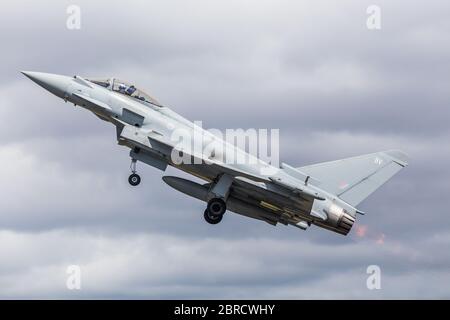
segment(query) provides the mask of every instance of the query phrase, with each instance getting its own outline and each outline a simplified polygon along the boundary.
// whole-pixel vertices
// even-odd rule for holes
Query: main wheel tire
[[[210,200],[207,205],[207,209],[210,214],[211,215],[209,216],[222,215],[225,213],[226,209],[226,204],[223,199],[218,198],[214,198]]]
[[[222,221],[223,215],[224,214],[220,215],[210,215],[210,214],[207,209],[204,212],[204,219],[210,224],[217,224]]]
[[[140,176],[137,174],[134,173],[130,175],[128,179],[129,184],[133,186],[136,186],[140,184],[141,180]]]

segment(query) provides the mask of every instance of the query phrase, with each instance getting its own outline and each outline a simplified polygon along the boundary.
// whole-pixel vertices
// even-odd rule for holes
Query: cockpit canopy
[[[111,78],[107,79],[86,79],[93,83],[113,91],[126,95],[143,102],[146,102],[159,107],[163,106],[155,99],[148,94],[137,88],[134,85],[116,78]]]

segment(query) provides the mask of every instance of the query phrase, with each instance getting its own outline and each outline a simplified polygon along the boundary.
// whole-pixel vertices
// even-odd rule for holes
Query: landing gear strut
[[[129,184],[133,186],[136,186],[140,184],[141,180],[140,176],[136,173],[136,164],[137,160],[132,158],[130,168],[132,173],[129,177],[128,180]]]
[[[227,209],[226,206],[226,201],[228,198],[231,186],[233,182],[234,178],[227,174],[222,174],[215,179],[209,191],[207,207],[204,213],[204,217],[207,222],[211,224],[217,224],[222,220],[223,216]]]
[[[226,210],[226,204],[222,199],[218,198],[214,198],[210,200],[209,201],[206,209],[204,212],[204,217],[207,222],[211,224],[216,224],[220,222],[221,221]]]

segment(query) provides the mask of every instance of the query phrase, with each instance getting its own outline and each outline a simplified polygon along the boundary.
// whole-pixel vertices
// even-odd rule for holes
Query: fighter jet
[[[118,144],[130,148],[131,172],[128,181],[132,186],[140,185],[141,179],[136,170],[137,160],[163,171],[170,165],[199,178],[204,184],[174,176],[163,176],[163,181],[176,190],[205,202],[204,219],[211,224],[219,224],[227,210],[274,225],[281,224],[294,226],[304,231],[313,225],[347,236],[353,225],[357,214],[365,214],[356,207],[366,198],[408,164],[406,154],[397,150],[384,151],[328,162],[319,163],[300,167],[294,167],[284,163],[274,166],[223,140],[184,118],[131,83],[114,78],[90,79],[45,73],[22,71],[24,75],[59,98],[90,111],[102,120],[112,123],[115,127]],[[224,161],[224,154],[239,154],[250,160],[243,163]],[[173,139],[181,132],[192,140]],[[200,148],[192,148],[192,142],[200,144]]]

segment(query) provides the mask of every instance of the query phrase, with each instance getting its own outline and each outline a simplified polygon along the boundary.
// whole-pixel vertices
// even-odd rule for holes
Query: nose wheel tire
[[[217,224],[222,221],[223,215],[224,214],[218,215],[211,215],[207,209],[204,212],[204,219],[210,224]]]
[[[134,173],[129,176],[128,181],[130,185],[135,186],[139,185],[141,181],[141,179],[139,175],[135,173]]]

